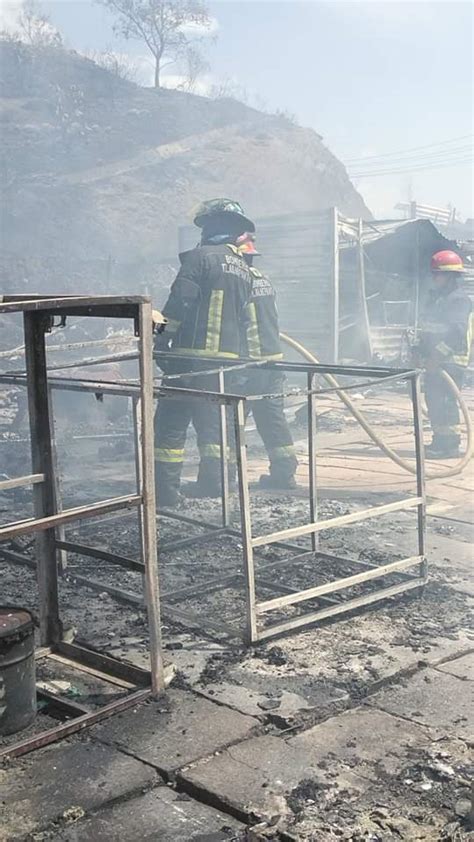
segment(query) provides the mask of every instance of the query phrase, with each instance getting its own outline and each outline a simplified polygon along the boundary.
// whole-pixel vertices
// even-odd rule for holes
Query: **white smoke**
[[[5,0],[0,5],[0,30],[12,33],[16,30],[16,27],[18,16],[21,10],[22,0]]]

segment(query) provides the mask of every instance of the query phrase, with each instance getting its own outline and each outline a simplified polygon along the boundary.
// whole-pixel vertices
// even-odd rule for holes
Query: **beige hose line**
[[[442,369],[442,375],[455,395],[460,407],[465,423],[467,434],[467,443],[465,453],[457,463],[448,469],[433,473],[426,473],[426,479],[442,479],[454,476],[462,472],[472,457],[474,444],[471,418],[467,406],[457,385],[448,373]],[[415,475],[417,471],[415,467],[397,454],[375,431],[348,395],[343,389],[339,389],[336,393],[370,438],[385,454],[403,469]],[[320,364],[318,359],[300,343],[284,333],[279,333],[283,342],[295,350],[310,363]],[[322,377],[333,387],[340,387],[338,381],[330,374],[323,374]]]

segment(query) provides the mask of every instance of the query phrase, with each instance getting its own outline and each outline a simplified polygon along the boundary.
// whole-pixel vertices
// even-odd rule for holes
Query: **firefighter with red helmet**
[[[426,449],[427,458],[437,459],[458,457],[460,445],[459,407],[455,396],[441,373],[443,369],[448,372],[460,389],[463,385],[466,369],[469,363],[473,326],[472,302],[459,285],[464,273],[463,261],[455,251],[443,250],[434,254],[431,260],[431,269],[433,284],[424,321],[421,329],[419,350],[425,369],[425,398],[432,431],[432,442]]]
[[[183,374],[181,378],[168,381],[165,385],[191,389],[216,390],[216,382],[212,375],[185,377],[186,373],[209,369],[209,358],[216,361],[237,359],[245,354],[247,314],[251,285],[250,269],[237,248],[236,241],[244,232],[256,230],[254,224],[245,215],[240,203],[227,199],[214,199],[203,203],[196,213],[194,222],[202,231],[200,246],[180,255],[181,266],[162,312],[167,320],[166,331],[156,337],[155,350],[162,352],[157,362],[166,374]],[[221,487],[218,406],[203,399],[162,397],[159,401],[155,417],[155,466],[158,504],[163,507],[174,507],[180,503],[180,484],[187,430],[192,420],[196,430],[200,455],[199,496],[219,496]],[[168,349],[183,359],[165,359]]]

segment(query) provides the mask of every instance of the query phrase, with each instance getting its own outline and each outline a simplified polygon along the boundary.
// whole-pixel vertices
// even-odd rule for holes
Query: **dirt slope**
[[[29,282],[42,282],[49,272],[65,266],[71,278],[71,267],[105,259],[130,264],[139,261],[164,261],[175,254],[177,225],[188,222],[191,208],[203,197],[223,194],[237,197],[254,216],[315,210],[336,204],[348,215],[371,215],[352,185],[342,164],[330,153],[314,130],[299,128],[284,118],[264,114],[233,100],[212,100],[176,91],[145,89],[118,79],[81,56],[60,50],[34,48],[0,41],[0,101],[2,149],[2,265],[9,284],[27,277]]]

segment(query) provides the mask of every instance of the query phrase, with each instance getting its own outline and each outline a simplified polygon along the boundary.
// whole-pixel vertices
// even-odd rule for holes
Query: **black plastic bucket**
[[[36,717],[35,657],[34,652],[34,626],[33,619],[29,611],[23,608],[14,606],[0,606],[0,735],[6,736],[26,728]]]

